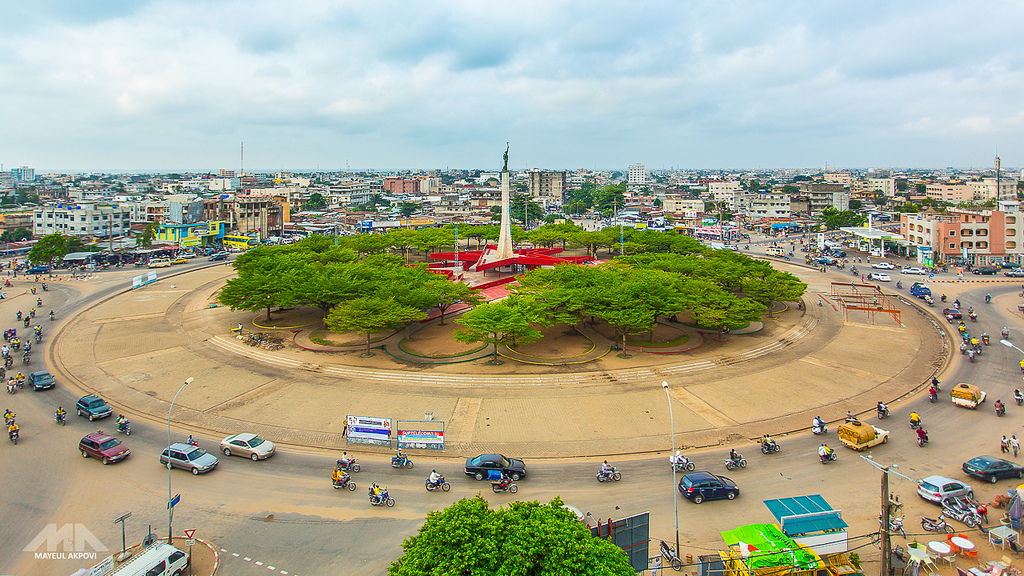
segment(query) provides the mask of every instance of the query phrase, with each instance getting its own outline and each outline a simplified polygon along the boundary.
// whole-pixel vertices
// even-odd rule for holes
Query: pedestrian
[[[1013,434],[1010,440],[1010,444],[1012,448],[1015,459],[1018,456],[1020,448],[1019,442]]]
[[[1009,450],[1009,442],[1005,435],[1003,435],[1001,440],[1000,442],[1001,448],[1001,452],[1006,454]]]

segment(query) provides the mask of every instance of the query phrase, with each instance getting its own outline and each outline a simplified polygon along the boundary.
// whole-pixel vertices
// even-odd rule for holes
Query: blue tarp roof
[[[847,528],[848,524],[841,518],[841,512],[833,509],[820,495],[811,495],[769,500],[763,501],[780,524],[784,533],[791,536],[802,534],[840,530]]]

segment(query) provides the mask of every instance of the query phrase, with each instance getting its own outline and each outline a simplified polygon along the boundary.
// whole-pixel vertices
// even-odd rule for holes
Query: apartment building
[[[567,186],[567,176],[565,172],[558,172],[534,170],[529,172],[529,193],[532,198],[548,198],[553,200],[560,204]]]
[[[808,214],[816,214],[829,207],[841,211],[849,210],[850,193],[843,184],[834,183],[806,182],[800,182],[801,195],[808,197],[809,204]]]
[[[975,189],[965,184],[959,183],[949,183],[938,182],[926,184],[926,196],[937,201],[946,202],[957,204],[964,202],[969,202],[974,201]]]
[[[420,180],[414,179],[408,179],[389,177],[383,180],[383,192],[389,194],[395,194],[418,195],[420,192]]]
[[[786,194],[746,194],[741,196],[738,207],[738,211],[753,219],[760,218],[789,218],[792,214],[790,207],[790,197]]]
[[[1010,177],[1004,177],[999,179],[997,191],[997,185],[996,178],[983,178],[979,181],[973,181],[964,183],[973,190],[973,200],[983,202],[992,199],[1015,199],[1016,197],[1018,183],[1017,179]]]
[[[686,218],[697,218],[704,213],[704,201],[700,199],[694,199],[688,195],[678,194],[673,193],[660,196],[662,203],[662,211],[667,214],[679,214]]]
[[[895,178],[867,178],[865,182],[865,187],[867,191],[881,191],[882,195],[889,197],[895,196],[896,192],[896,183]]]
[[[952,210],[944,214],[901,214],[900,231],[905,240],[917,246],[931,250],[937,261],[959,261],[967,253],[966,262],[974,267],[1006,261],[1020,264],[1024,255],[1024,221],[1017,201],[999,201],[997,210]]]
[[[233,205],[233,219],[236,232],[242,235],[258,236],[262,240],[270,236],[280,236],[283,230],[283,218],[282,207],[274,201],[271,196],[261,195],[236,196]]]
[[[36,208],[33,213],[32,233],[36,236],[43,236],[56,233],[84,238],[117,236],[126,234],[130,228],[130,211],[118,205],[104,205],[89,203],[76,203],[72,204],[55,204]]]
[[[631,187],[642,187],[647,185],[647,173],[645,165],[640,163],[629,165],[628,172],[628,185]]]

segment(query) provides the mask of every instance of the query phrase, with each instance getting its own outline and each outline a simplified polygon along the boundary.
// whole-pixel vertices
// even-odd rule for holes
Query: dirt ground
[[[481,349],[481,343],[466,344],[455,339],[452,335],[455,330],[462,327],[447,318],[443,326],[436,322],[432,322],[415,332],[401,342],[401,347],[411,353],[424,356],[436,357],[457,355]]]
[[[583,355],[590,351],[594,345],[590,340],[581,334],[571,326],[566,324],[558,324],[553,326],[541,329],[543,336],[535,342],[527,344],[518,344],[511,347],[522,355],[538,358],[568,358]]]
[[[654,327],[653,338],[651,331],[641,333],[633,335],[627,337],[627,343],[635,343],[639,345],[648,344],[652,342],[656,344],[674,341],[685,335],[684,326],[680,324],[678,327],[659,324]],[[616,336],[615,329],[607,323],[599,322],[591,326],[599,333],[610,339],[614,339],[621,338],[621,336]],[[681,345],[686,344],[686,340],[680,340],[673,345]]]

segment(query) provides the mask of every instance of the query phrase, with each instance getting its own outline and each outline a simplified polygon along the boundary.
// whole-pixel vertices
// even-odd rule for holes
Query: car
[[[915,282],[910,288],[910,294],[916,297],[923,299],[926,297],[931,296],[931,292],[929,287],[925,284],[921,282]]]
[[[1013,478],[1024,479],[1024,468],[1014,463],[999,458],[988,456],[978,456],[962,464],[962,470],[970,476],[993,483],[1000,479]]]
[[[901,274],[914,275],[926,275],[930,272],[922,268],[912,267],[906,267],[901,270]]]
[[[49,268],[45,266],[35,266],[26,270],[25,274],[43,274],[49,272]]]
[[[184,264],[188,263],[188,259],[187,259],[183,257],[178,257],[172,260],[171,259],[170,264],[174,265],[179,264]]]
[[[196,254],[190,252],[186,252],[179,255],[179,258],[190,259],[195,258]]]
[[[160,462],[169,467],[187,469],[194,475],[207,472],[215,468],[219,462],[216,457],[197,447],[184,443],[174,443],[162,452],[160,456]]]
[[[1021,266],[1011,261],[1003,261],[998,263],[999,267],[1003,269],[1017,269]]]
[[[937,475],[932,475],[921,480],[917,489],[917,493],[924,499],[934,503],[942,503],[949,499],[953,498],[962,497],[973,498],[974,494],[970,485],[950,478]]]
[[[1018,268],[1004,272],[1004,276],[1009,277],[1024,277],[1024,269]]]
[[[888,262],[879,262],[870,266],[875,269],[881,269],[892,270],[897,269],[895,265]]]
[[[995,275],[998,270],[996,267],[989,266],[984,267],[979,267],[972,270],[972,273],[976,275]]]
[[[822,256],[815,259],[816,262],[820,264],[833,265],[837,264],[838,262],[836,259],[828,256]]]
[[[482,454],[476,457],[467,458],[465,466],[465,474],[469,476],[474,476],[476,480],[481,480],[487,477],[489,471],[494,470],[500,471],[515,481],[517,481],[526,476],[526,467],[524,461],[520,459],[508,458],[500,454]]]
[[[101,460],[104,465],[120,461],[131,455],[130,449],[123,445],[120,440],[109,435],[100,430],[86,435],[80,441],[79,446],[79,450],[83,458],[93,457]]]
[[[266,440],[259,436],[251,433],[241,433],[225,437],[220,444],[220,449],[225,456],[229,456],[236,455],[250,458],[254,461],[265,459],[273,455],[275,451],[275,446],[273,442]]]
[[[955,319],[962,319],[962,314],[960,310],[956,308],[944,308],[942,311],[944,317]]]
[[[28,385],[35,391],[53,388],[56,383],[52,375],[47,371],[46,370],[31,372],[28,376],[27,381]]]
[[[726,477],[717,475],[704,471],[685,474],[681,477],[678,486],[679,492],[686,498],[691,500],[698,505],[706,500],[723,499],[734,500],[739,494],[739,489],[734,481]]]
[[[91,421],[108,417],[112,414],[112,409],[101,397],[91,394],[79,398],[76,404],[76,411],[79,416],[87,417]]]
[[[226,252],[216,252],[209,257],[207,261],[215,261],[226,260],[229,254]]]
[[[151,268],[169,267],[172,264],[168,258],[153,258],[148,262],[148,267]]]
[[[891,280],[888,274],[882,273],[869,273],[867,277],[868,280],[872,280],[880,282],[890,282]]]

